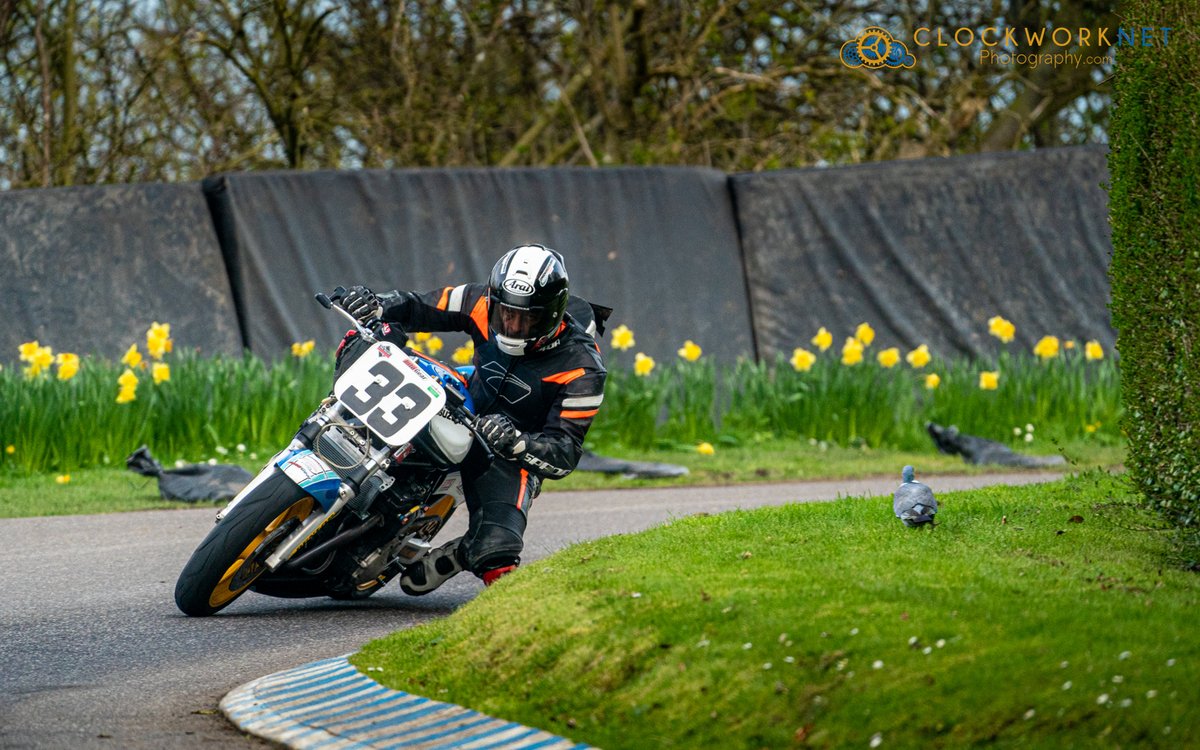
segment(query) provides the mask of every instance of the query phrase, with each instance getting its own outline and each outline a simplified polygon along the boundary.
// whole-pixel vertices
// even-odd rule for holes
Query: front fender
[[[313,497],[322,507],[327,513],[339,498],[343,483],[340,477],[326,461],[309,449],[303,449],[287,455],[277,461],[275,465],[302,489]]]

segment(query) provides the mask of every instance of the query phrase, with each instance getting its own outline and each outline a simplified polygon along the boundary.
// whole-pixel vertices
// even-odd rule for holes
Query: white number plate
[[[334,395],[376,434],[388,444],[397,447],[409,442],[444,406],[446,398],[443,388],[399,348],[387,342],[375,343],[335,382]]]

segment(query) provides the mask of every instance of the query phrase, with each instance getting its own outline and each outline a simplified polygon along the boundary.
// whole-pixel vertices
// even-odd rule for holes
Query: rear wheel
[[[181,573],[175,589],[175,599],[180,610],[191,616],[205,616],[215,614],[244,593],[257,578],[266,571],[265,561],[283,539],[314,511],[315,501],[284,474],[278,473],[259,485],[213,528],[191,557]]]

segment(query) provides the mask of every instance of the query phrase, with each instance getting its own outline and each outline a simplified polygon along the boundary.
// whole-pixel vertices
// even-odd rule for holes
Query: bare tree
[[[149,74],[139,46],[141,40],[136,24],[137,0],[105,0],[84,4],[71,0],[0,0],[0,99],[9,105],[0,109],[0,182],[10,187],[157,179],[162,165],[146,158],[146,112],[141,105],[146,95]]]
[[[338,6],[330,2],[309,0],[166,0],[167,14],[173,25],[173,39],[210,47],[229,65],[228,74],[244,78],[277,134],[286,166],[293,168],[336,163],[339,150],[331,135],[336,126],[337,106],[331,83],[331,67],[325,59],[327,22]]]
[[[952,30],[1004,26],[1035,33],[1050,24],[1074,28],[1116,25],[1114,0],[886,0],[701,0],[668,2],[588,0],[91,0],[0,0],[0,117],[0,187],[151,179],[190,180],[215,171],[274,168],[520,165],[690,164],[735,171],[916,157],[1102,140],[1108,109],[1106,50],[1070,48],[1093,59],[1081,65],[1001,65],[985,62],[976,46],[913,46],[912,34],[919,26]],[[876,70],[847,68],[838,57],[842,45],[873,24],[910,43],[915,63],[911,68]],[[1051,52],[1054,39],[1027,43],[1021,33],[1018,53]]]

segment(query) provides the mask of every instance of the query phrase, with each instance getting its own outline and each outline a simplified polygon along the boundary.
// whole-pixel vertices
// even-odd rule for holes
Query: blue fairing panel
[[[423,356],[413,356],[417,363],[426,373],[438,380],[441,385],[448,390],[452,390],[463,398],[466,407],[471,413],[475,412],[473,400],[463,379],[459,374],[465,368],[458,368],[457,372],[437,361]],[[468,368],[473,371],[473,367]]]

